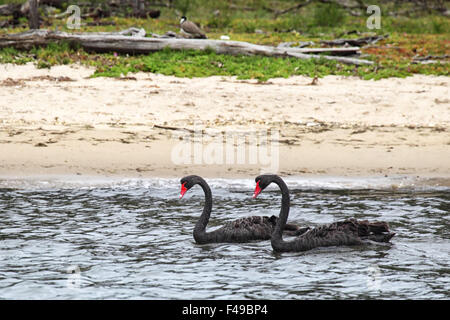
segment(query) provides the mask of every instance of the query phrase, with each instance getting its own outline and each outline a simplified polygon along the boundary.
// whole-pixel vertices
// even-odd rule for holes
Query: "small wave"
[[[371,190],[396,191],[450,191],[450,178],[432,177],[424,178],[409,176],[371,177],[339,177],[331,176],[299,177],[291,176],[284,179],[290,190]],[[7,178],[0,178],[0,188],[7,189],[36,190],[80,189],[110,188],[115,189],[136,189],[140,188],[161,190],[166,189],[179,188],[179,178],[134,178],[71,176],[53,176],[51,177]],[[251,190],[255,185],[254,179],[236,179],[208,178],[206,179],[212,189]],[[272,185],[268,189],[276,189],[276,186]]]

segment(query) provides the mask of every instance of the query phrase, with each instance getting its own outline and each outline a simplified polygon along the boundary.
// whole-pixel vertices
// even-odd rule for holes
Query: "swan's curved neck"
[[[206,181],[199,177],[195,184],[199,184],[202,188],[204,192],[205,196],[205,202],[202,214],[196,224],[194,230],[194,240],[199,241],[205,234],[206,227],[209,221],[210,216],[212,209],[212,195],[211,190],[209,186]]]
[[[275,227],[274,231],[272,235],[272,239],[278,240],[282,240],[282,233],[287,222],[289,213],[290,205],[290,197],[288,188],[284,181],[279,177],[275,176],[272,181],[272,182],[277,184],[280,188],[282,193],[282,198],[281,202],[282,202],[279,218]]]

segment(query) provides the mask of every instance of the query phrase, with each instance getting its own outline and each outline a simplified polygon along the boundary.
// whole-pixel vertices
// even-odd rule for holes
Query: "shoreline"
[[[320,191],[338,191],[342,190],[355,191],[372,190],[378,192],[450,192],[450,177],[430,177],[406,175],[362,176],[304,175],[306,176],[281,176],[291,191],[299,190]],[[24,176],[6,175],[0,175],[0,189],[34,190],[38,189],[45,190],[91,188],[142,188],[171,189],[177,194],[179,190],[179,183],[181,176],[177,177],[135,177],[114,175],[110,176],[58,174],[47,174],[41,175],[33,174]],[[238,190],[254,191],[254,175],[242,175],[238,177],[203,177],[213,189],[230,188]]]
[[[142,178],[157,177],[179,177],[189,174],[197,174],[210,178],[253,178],[264,170],[284,176],[329,176],[356,177],[397,175],[441,178],[443,185],[450,185],[450,152],[450,77],[416,76],[403,79],[396,78],[371,81],[333,76],[321,78],[318,85],[309,85],[310,79],[306,77],[294,77],[286,79],[272,79],[266,84],[259,84],[255,81],[241,81],[228,77],[195,78],[191,79],[141,73],[132,75],[136,80],[125,80],[106,78],[88,78],[93,70],[79,66],[60,66],[50,69],[36,69],[32,64],[22,66],[0,65],[0,146],[0,177],[23,177],[41,175],[69,175]],[[199,163],[174,163],[172,152],[182,141],[192,148],[201,147],[204,156]],[[259,158],[251,164],[249,153],[252,135],[278,133],[263,143],[258,135],[258,150],[268,147],[273,161],[270,167]],[[242,165],[236,161],[226,165],[226,148],[220,158],[213,156],[224,144],[226,134],[234,136],[234,146],[247,152]],[[215,158],[209,162],[208,152]]]

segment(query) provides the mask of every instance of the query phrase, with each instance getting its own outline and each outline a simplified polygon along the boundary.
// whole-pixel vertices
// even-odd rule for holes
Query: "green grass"
[[[0,5],[7,4],[12,4],[10,3],[17,4],[21,4],[27,1],[25,0],[0,0]]]
[[[326,4],[319,3],[317,7],[315,8],[313,16],[313,26],[332,27],[344,24],[346,17],[344,10],[339,7],[335,4],[331,4],[326,3]]]
[[[80,49],[72,48],[67,44],[51,44],[45,48],[36,48],[25,53],[9,48],[0,50],[0,63],[12,63],[21,64],[32,61],[36,62],[37,68],[48,68],[54,65],[78,63],[88,66],[94,66],[96,70],[92,77],[118,77],[141,71],[181,77],[205,77],[217,75],[228,76],[236,76],[240,79],[257,79],[261,81],[266,81],[271,78],[282,77],[288,77],[293,75],[322,76],[332,73],[339,74],[355,75],[353,66],[343,66],[331,61],[323,60],[302,60],[291,58],[276,58],[252,56],[234,56],[217,54],[212,51],[198,51],[192,50],[174,51],[167,49],[147,55],[136,55],[132,56],[109,54],[90,54]]]
[[[48,68],[54,65],[76,63],[97,68],[92,77],[118,77],[141,71],[183,77],[236,76],[240,79],[256,79],[260,81],[266,81],[271,78],[284,77],[284,78],[295,75],[316,76],[321,77],[331,74],[337,75],[358,76],[364,79],[378,79],[395,76],[403,77],[418,73],[441,75],[449,75],[448,65],[413,65],[406,63],[392,63],[384,67],[376,66],[357,67],[323,59],[302,60],[293,58],[275,58],[255,56],[234,56],[217,54],[212,51],[196,51],[192,50],[174,51],[167,49],[147,55],[118,55],[113,53],[103,54],[88,53],[79,48],[74,48],[66,43],[61,44],[51,44],[44,48],[35,48],[27,52],[23,52],[9,48],[0,50],[0,63],[11,63],[22,64],[28,62],[35,62],[38,68]]]
[[[196,77],[205,77],[217,75],[228,76],[236,76],[240,79],[257,79],[260,81],[265,81],[271,78],[282,77],[287,77],[300,74],[307,75],[312,77],[316,75],[321,76],[327,74],[332,70],[338,72],[337,64],[333,63],[321,61],[277,58],[221,55],[215,53],[211,51],[202,52],[191,50],[174,52],[170,50],[165,50],[149,55],[138,56],[125,59],[120,57],[118,62],[110,67],[96,69],[94,76],[111,76],[115,77],[132,72],[142,71],[189,78]]]

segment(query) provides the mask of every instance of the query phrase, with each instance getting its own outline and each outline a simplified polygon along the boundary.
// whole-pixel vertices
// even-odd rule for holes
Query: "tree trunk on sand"
[[[0,35],[0,48],[9,47],[28,49],[34,46],[45,45],[51,42],[66,41],[76,43],[86,50],[100,52],[144,53],[149,53],[162,50],[167,47],[173,50],[211,50],[219,54],[242,55],[258,55],[276,57],[292,57],[300,59],[309,59],[314,58],[332,60],[348,64],[363,65],[370,65],[375,64],[371,61],[347,57],[323,55],[311,54],[306,53],[315,50],[317,53],[318,48],[281,48],[270,46],[260,45],[237,41],[206,40],[200,39],[151,38],[140,36],[128,36],[117,34],[92,34],[86,33],[74,34],[62,32],[43,30],[36,30],[17,34]],[[333,48],[329,48],[328,51],[333,52]],[[339,48],[335,53],[343,49]],[[321,47],[320,52],[324,51]]]

